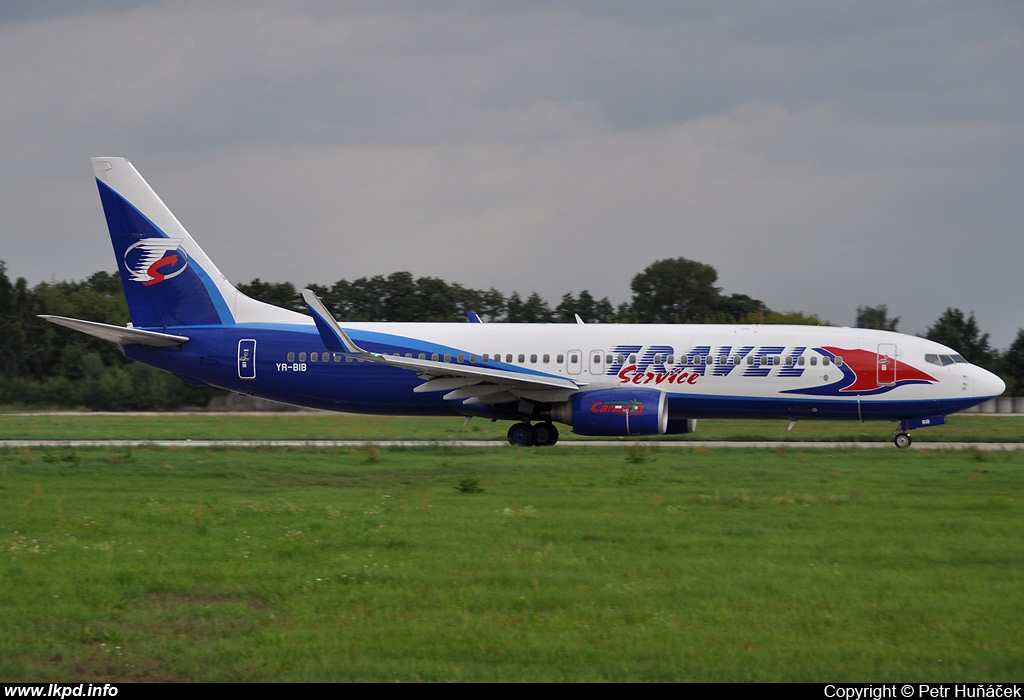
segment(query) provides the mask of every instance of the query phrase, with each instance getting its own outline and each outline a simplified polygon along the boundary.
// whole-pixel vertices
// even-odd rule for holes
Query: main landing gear
[[[553,423],[545,421],[531,425],[530,423],[524,422],[515,423],[509,429],[507,434],[508,442],[512,445],[524,447],[535,446],[552,446],[558,441],[559,433]]]

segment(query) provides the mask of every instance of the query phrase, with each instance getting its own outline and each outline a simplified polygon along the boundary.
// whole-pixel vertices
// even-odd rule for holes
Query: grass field
[[[402,681],[1018,681],[1024,666],[1024,452],[805,449],[796,444],[777,450],[733,449],[660,450],[656,445],[564,450],[445,448],[272,449],[70,448],[0,450],[0,678],[5,680]]]
[[[411,418],[341,414],[320,412],[294,412],[266,414],[174,414],[158,415],[0,413],[0,440],[69,440],[114,439],[165,440],[175,439],[304,440],[503,440],[510,423],[474,419],[465,427],[461,418]],[[820,422],[801,422],[790,432],[785,421],[738,421],[706,420],[699,422],[697,433],[685,436],[664,436],[672,440],[693,440],[890,442],[894,423]],[[913,431],[914,441],[1024,442],[1024,416],[953,415],[947,425]],[[560,426],[562,440],[587,440],[571,434],[567,426]]]

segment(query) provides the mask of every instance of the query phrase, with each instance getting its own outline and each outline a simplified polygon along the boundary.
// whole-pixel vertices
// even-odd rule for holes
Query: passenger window
[[[550,363],[550,355],[548,354],[544,354],[542,358],[543,363],[546,364]]]
[[[530,357],[530,363],[532,364],[536,364],[538,360],[538,356],[535,354],[531,354]]]
[[[837,367],[841,367],[844,363],[843,359],[840,355],[835,358],[835,363]]]
[[[513,359],[513,358],[512,354],[506,354],[506,363],[512,363]]]
[[[564,355],[559,353],[556,357],[556,363],[560,365],[564,362]]]
[[[518,356],[518,363],[523,364],[521,363],[525,363],[525,355],[521,353]]]
[[[295,360],[295,353],[290,351],[287,355],[287,361],[290,362],[294,362]]]
[[[306,360],[306,353],[304,352],[300,352],[299,355],[299,362],[305,362]]]
[[[319,357],[317,351],[316,353],[315,351],[310,353],[310,363],[314,363],[318,362]]]
[[[439,360],[439,354],[437,353],[432,353],[431,356],[431,360],[436,362],[437,361]]]

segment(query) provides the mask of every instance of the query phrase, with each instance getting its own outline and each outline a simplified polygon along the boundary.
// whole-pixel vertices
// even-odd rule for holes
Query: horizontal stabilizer
[[[133,344],[157,347],[170,347],[188,342],[188,337],[144,330],[52,315],[40,315],[40,317],[52,323],[69,328],[104,340],[122,345],[129,345]]]

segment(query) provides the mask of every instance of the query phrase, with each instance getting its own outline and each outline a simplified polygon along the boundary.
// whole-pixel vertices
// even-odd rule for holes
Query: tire
[[[536,436],[533,428],[529,423],[521,422],[512,425],[509,429],[507,434],[508,442],[512,445],[524,447],[532,446],[536,444]]]
[[[557,443],[559,436],[557,428],[549,422],[534,424],[533,428],[536,444],[540,446],[551,446]]]
[[[912,439],[910,435],[905,433],[900,433],[894,436],[894,443],[897,448],[902,449],[908,448],[912,443]]]

